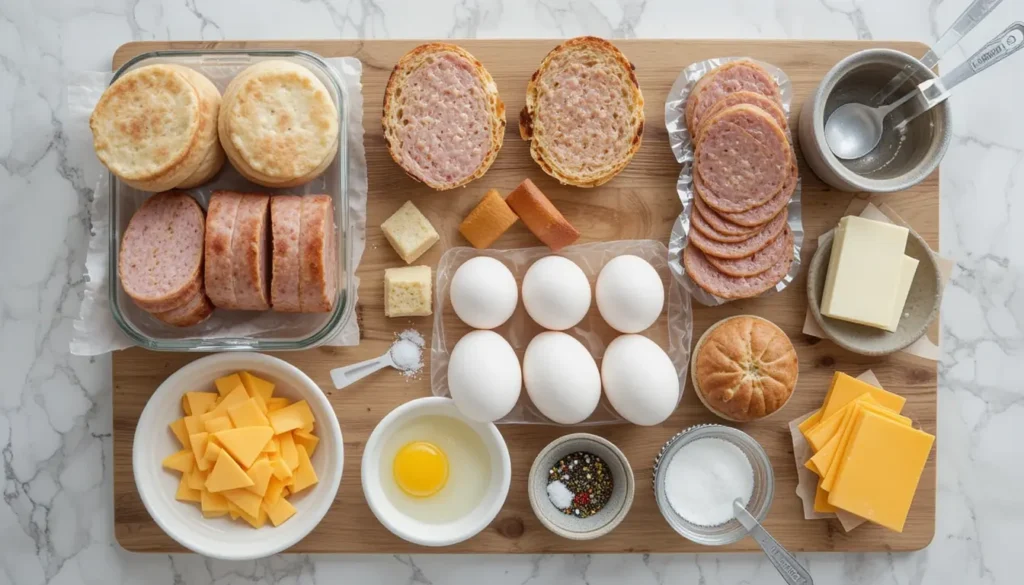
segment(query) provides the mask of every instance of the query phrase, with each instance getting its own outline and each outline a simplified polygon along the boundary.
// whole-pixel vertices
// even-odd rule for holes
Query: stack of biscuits
[[[102,95],[90,118],[96,154],[106,167],[125,183],[140,190],[157,192],[180,188],[191,188],[206,182],[218,173],[226,158],[218,139],[217,122],[221,100],[220,92],[208,78],[190,68],[171,64],[158,64],[131,70],[116,80]]]
[[[798,172],[778,85],[770,74],[752,60],[736,60],[714,69],[696,83],[686,103],[685,119],[695,148],[692,176],[695,195],[691,212],[688,242],[683,254],[683,263],[692,281],[712,295],[728,299],[753,297],[774,287],[788,272],[793,259],[794,236],[787,224],[787,206],[798,184]]]
[[[298,64],[279,60],[267,60],[249,67],[233,79],[226,88],[218,122],[220,142],[233,166],[247,180],[269,188],[291,187],[305,184],[321,174],[334,161],[339,145],[338,110],[326,86],[308,69]]]

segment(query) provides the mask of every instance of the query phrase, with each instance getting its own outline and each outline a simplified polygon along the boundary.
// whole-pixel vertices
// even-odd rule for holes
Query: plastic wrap
[[[682,264],[682,254],[687,244],[694,193],[692,183],[692,171],[694,159],[694,147],[685,122],[684,114],[686,101],[695,83],[707,73],[726,63],[748,57],[727,57],[706,60],[691,64],[682,71],[673,85],[666,99],[665,117],[670,146],[677,160],[682,166],[677,182],[677,193],[684,209],[673,226],[668,245],[669,265],[676,278],[695,300],[706,306],[716,306],[731,301],[708,293],[689,278]],[[789,227],[794,236],[793,262],[788,273],[771,289],[759,296],[765,296],[784,290],[798,275],[801,263],[801,251],[804,238],[801,205],[802,179],[799,179],[792,198],[787,206]],[[788,118],[793,94],[792,82],[782,70],[770,64],[752,59],[770,73],[779,85],[783,108]],[[787,129],[791,144],[793,134]]]
[[[558,253],[579,265],[590,281],[592,289],[603,266],[613,258],[626,254],[636,255],[650,263],[661,277],[666,290],[666,302],[662,314],[654,325],[642,333],[666,350],[676,369],[680,383],[680,399],[686,384],[692,329],[692,317],[690,301],[677,280],[672,277],[666,260],[668,252],[662,243],[650,239],[594,243],[567,247]],[[507,266],[520,286],[527,270],[537,259],[553,254],[547,247],[506,250],[478,250],[466,247],[449,249],[442,257],[437,267],[434,294],[434,324],[431,345],[431,388],[435,396],[448,396],[447,369],[450,353],[455,344],[472,329],[455,315],[449,297],[449,285],[456,270],[469,259],[481,255],[495,258]],[[620,334],[604,322],[592,300],[590,311],[578,325],[565,332],[586,346],[599,365],[606,346]],[[513,316],[495,331],[507,339],[521,360],[529,341],[544,329],[530,319],[520,301]],[[531,402],[524,388],[516,405],[511,412],[497,423],[526,424],[556,424],[542,415]],[[614,410],[603,395],[594,414],[577,426],[626,423]]]

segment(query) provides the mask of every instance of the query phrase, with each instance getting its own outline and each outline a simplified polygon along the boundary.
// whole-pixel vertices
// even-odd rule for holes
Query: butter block
[[[892,314],[890,320],[885,328],[888,331],[895,332],[903,315],[903,311],[919,264],[919,260],[905,255],[902,260],[899,284]]]
[[[432,312],[432,281],[431,270],[429,266],[411,266],[400,268],[390,268],[385,270],[385,316],[390,317],[430,316]]]
[[[434,244],[439,240],[439,235],[427,218],[416,207],[411,201],[407,201],[381,225],[383,233],[391,245],[401,258],[408,264],[414,262]]]
[[[909,230],[901,226],[854,216],[842,217],[835,232],[821,305],[822,314],[832,318],[883,329],[889,325],[899,290],[904,254]]]
[[[934,440],[934,436],[871,412],[864,412],[858,421],[843,459],[838,462],[840,470],[828,497],[829,504],[901,533]]]

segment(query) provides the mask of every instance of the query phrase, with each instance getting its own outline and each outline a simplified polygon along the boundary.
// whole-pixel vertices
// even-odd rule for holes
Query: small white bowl
[[[311,532],[322,519],[334,501],[341,479],[343,467],[343,438],[334,410],[319,386],[300,370],[278,358],[256,353],[221,353],[199,359],[183,367],[165,380],[150,397],[137,424],[133,445],[132,461],[136,485],[146,509],[157,524],[179,544],[199,554],[225,560],[249,560],[270,556],[291,547]],[[306,399],[315,418],[315,434],[321,439],[311,461],[319,480],[318,484],[288,499],[296,508],[296,514],[280,526],[269,525],[258,530],[241,521],[228,518],[204,518],[198,505],[175,500],[180,474],[161,468],[162,459],[181,448],[167,426],[182,416],[181,397],[186,391],[201,390],[213,391],[215,378],[243,370],[276,383],[275,395],[295,400]]]
[[[410,401],[396,408],[383,418],[371,434],[365,446],[361,467],[363,493],[371,510],[382,525],[398,537],[415,544],[434,547],[448,546],[467,540],[485,529],[497,515],[504,503],[511,483],[511,463],[507,446],[495,424],[475,422],[461,415],[451,399],[442,397],[427,397]],[[411,518],[397,509],[387,498],[380,480],[381,452],[391,434],[407,422],[423,416],[447,416],[462,422],[476,432],[486,446],[490,459],[491,478],[485,497],[471,512],[459,520],[442,524],[427,523]]]

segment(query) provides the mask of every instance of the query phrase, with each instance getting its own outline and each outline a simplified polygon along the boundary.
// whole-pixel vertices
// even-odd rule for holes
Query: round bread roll
[[[189,189],[204,184],[213,178],[221,169],[226,159],[225,154],[219,141],[217,124],[219,111],[222,99],[220,92],[216,87],[205,75],[186,67],[180,67],[181,72],[198,91],[201,99],[201,111],[198,150],[203,154],[193,172],[175,187],[181,189]]]
[[[735,422],[746,422],[760,419],[775,413],[788,402],[796,385],[799,371],[798,356],[788,336],[775,324],[765,319],[750,315],[740,315],[725,319],[711,326],[698,341],[694,348],[691,375],[698,398],[717,416]]]
[[[268,60],[252,65],[233,79],[225,90],[218,121],[220,142],[233,166],[248,180],[267,187],[277,188],[298,186],[316,178],[333,162],[339,146],[339,129],[337,108],[326,86],[313,73],[303,66],[283,60]]]
[[[447,190],[462,186],[484,175],[493,163],[502,145],[506,125],[505,108],[493,78],[475,57],[457,45],[444,43],[428,43],[415,48],[400,59],[389,78],[383,106],[383,128],[390,155],[410,176],[436,190]]]
[[[563,183],[583,187],[595,187],[609,181],[626,167],[640,147],[644,126],[644,101],[632,64],[613,44],[603,39],[588,36],[571,39],[557,46],[546,56],[528,84],[525,106],[520,115],[520,134],[523,139],[530,141],[531,156],[545,172]]]

